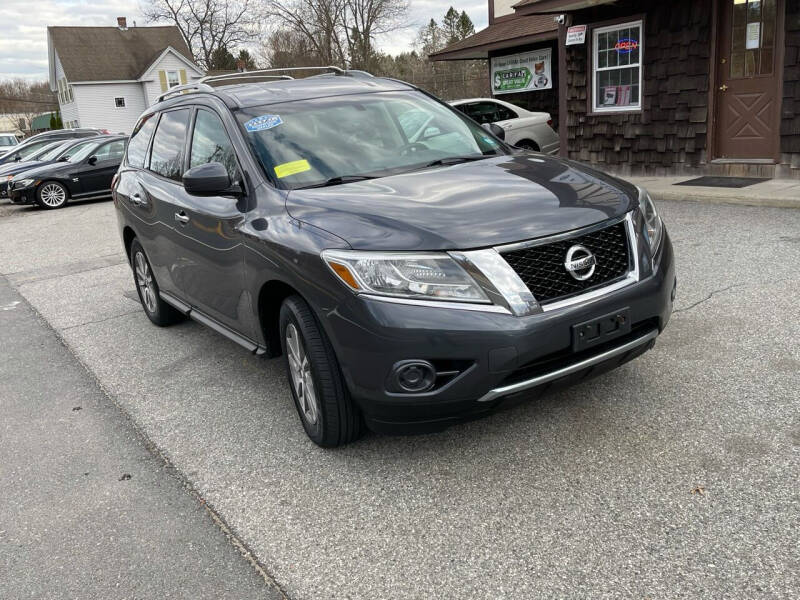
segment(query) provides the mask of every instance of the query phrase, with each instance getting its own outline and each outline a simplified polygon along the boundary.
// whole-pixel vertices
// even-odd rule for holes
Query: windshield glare
[[[41,161],[46,161],[55,160],[68,144],[63,142],[56,142],[46,147],[38,156],[37,159]]]
[[[358,176],[382,176],[416,170],[438,160],[461,157],[480,157],[485,155],[506,154],[504,148],[487,131],[445,106],[419,92],[380,92],[283,103],[245,109],[237,114],[256,155],[267,173],[289,189],[311,186],[339,177]]]

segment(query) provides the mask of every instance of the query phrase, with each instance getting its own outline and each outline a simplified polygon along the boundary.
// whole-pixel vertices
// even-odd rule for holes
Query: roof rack
[[[156,97],[155,104],[176,95],[192,92],[212,92],[216,90],[208,83],[217,82],[225,82],[229,80],[256,79],[267,79],[294,80],[292,76],[285,74],[276,75],[275,73],[300,71],[319,70],[324,71],[324,74],[330,74],[338,76],[347,76],[350,72],[337,66],[308,66],[302,67],[273,68],[206,76],[193,83],[175,86]],[[352,71],[355,76],[372,75],[364,71]]]

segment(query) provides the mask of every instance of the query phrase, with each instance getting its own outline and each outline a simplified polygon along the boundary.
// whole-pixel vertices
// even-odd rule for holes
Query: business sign
[[[585,42],[587,27],[586,25],[575,25],[577,26],[572,26],[567,29],[565,45],[571,45],[584,44]]]
[[[510,93],[552,89],[551,65],[552,59],[552,50],[548,48],[513,55],[491,58],[491,73],[492,91],[493,95]]]
[[[615,45],[615,49],[618,54],[627,54],[632,52],[637,49],[639,45],[637,40],[625,38],[617,41]]]

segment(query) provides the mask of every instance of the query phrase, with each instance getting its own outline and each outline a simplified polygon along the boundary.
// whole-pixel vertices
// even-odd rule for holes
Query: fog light
[[[390,386],[394,391],[413,393],[419,393],[427,391],[433,388],[436,380],[436,372],[432,364],[426,361],[420,360],[409,360],[400,362],[395,365],[389,378]]]

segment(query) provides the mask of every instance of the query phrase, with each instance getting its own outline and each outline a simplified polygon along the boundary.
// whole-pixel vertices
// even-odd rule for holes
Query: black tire
[[[537,143],[528,140],[522,140],[516,143],[516,147],[537,152],[541,151]]]
[[[140,243],[134,237],[130,247],[130,261],[137,293],[145,313],[154,324],[161,327],[172,325],[185,319],[185,315],[167,303],[160,297],[158,285],[147,257]],[[144,264],[145,268],[142,272],[141,268]]]
[[[281,307],[279,320],[282,350],[289,384],[294,402],[304,428],[311,440],[322,447],[334,447],[346,444],[359,438],[363,432],[363,419],[360,411],[352,399],[341,374],[335,354],[329,340],[320,326],[307,303],[300,296],[294,295],[285,299]],[[301,404],[292,370],[287,332],[291,326],[302,344],[302,349],[309,360],[309,370],[313,391],[312,398],[316,403],[316,417],[313,422],[306,409]]]
[[[45,181],[39,185],[36,191],[36,199],[37,203],[42,209],[51,210],[62,208],[66,205],[69,199],[69,191],[64,185],[56,181]]]

